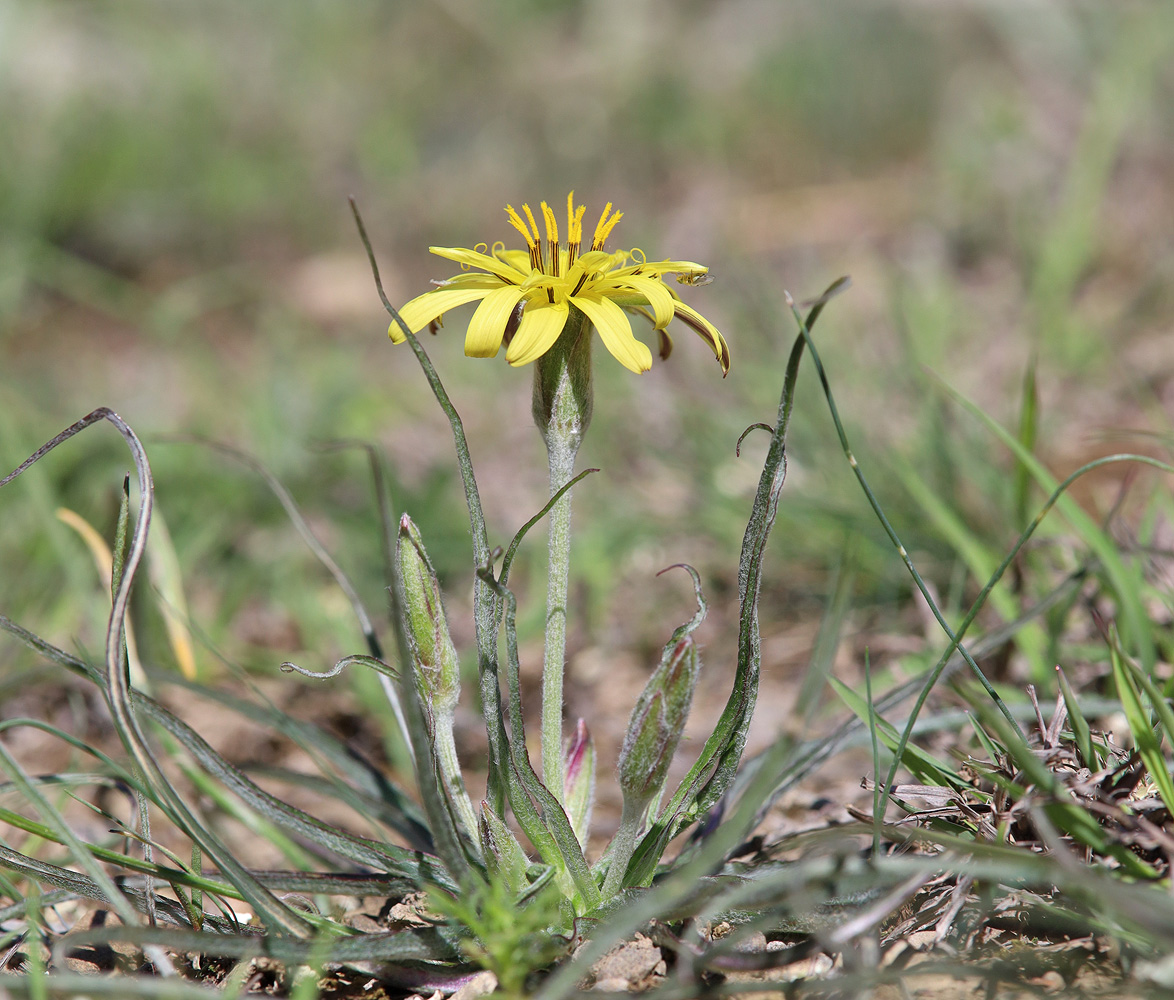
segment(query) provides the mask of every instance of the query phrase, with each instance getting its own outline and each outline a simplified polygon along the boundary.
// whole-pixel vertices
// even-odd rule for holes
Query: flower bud
[[[573,736],[566,742],[564,750],[564,793],[563,800],[575,834],[580,844],[585,844],[590,822],[595,789],[596,754],[594,744],[584,720],[579,719]]]
[[[665,780],[670,763],[680,740],[687,719],[700,666],[696,644],[689,636],[676,644],[653,673],[633,710],[617,765],[618,779],[625,798],[625,808],[642,809],[657,796]]]
[[[438,578],[425,550],[420,533],[406,513],[401,519],[397,548],[397,564],[402,585],[403,615],[412,655],[417,692],[433,717],[452,717],[459,697],[459,661],[449,631],[442,603]]]
[[[418,771],[431,757],[449,805],[454,812],[462,833],[475,843],[478,835],[478,821],[464,785],[455,745],[453,726],[460,691],[459,662],[444,612],[438,578],[424,548],[419,531],[406,514],[401,518],[397,549],[397,565],[402,601],[401,615],[408,642],[411,661],[401,673],[401,683],[409,686],[406,696],[418,698],[426,743],[417,744],[417,737],[413,735]]]

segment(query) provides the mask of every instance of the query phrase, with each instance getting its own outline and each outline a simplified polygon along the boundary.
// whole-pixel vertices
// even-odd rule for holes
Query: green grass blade
[[[66,846],[77,863],[126,924],[133,925],[138,922],[138,915],[125,894],[113,881],[86,847],[72,831],[59,812],[37,788],[4,745],[0,742],[0,768],[5,772],[24,798],[36,808],[45,824],[53,833],[53,839]]]
[[[1059,685],[1066,708],[1069,722],[1072,728],[1074,739],[1079,756],[1084,766],[1095,772],[1100,769],[1101,763],[1093,744],[1090,728],[1076,696],[1071,687],[1063,670],[1057,665],[1056,670]]]
[[[1140,580],[1138,572],[1127,568],[1113,540],[1073,499],[1061,493],[1056,498],[1055,505],[1099,560],[1118,600],[1123,637],[1136,652],[1146,672],[1152,674],[1156,659],[1156,652],[1148,619],[1140,593]],[[1056,492],[1057,481],[1033,455],[1024,448],[1017,438],[953,388],[944,385],[945,391],[1001,441],[1030,472],[1033,478],[1045,489]],[[1126,461],[1147,464],[1167,472],[1174,472],[1174,467],[1146,456],[1126,454],[1119,454],[1105,457],[1082,468],[1086,471],[1099,465]],[[1074,480],[1070,475],[1065,484]]]
[[[1036,379],[1036,360],[1034,355],[1027,366],[1024,377],[1020,407],[1020,418],[1018,432],[1018,439],[1025,452],[1034,453],[1038,429],[1038,393]],[[1030,470],[1023,461],[1016,460],[1013,495],[1016,526],[1021,529],[1027,522],[1031,480]]]
[[[1071,793],[1018,733],[1010,729],[1001,716],[989,711],[988,707],[980,703],[975,705],[975,709],[986,726],[995,730],[1000,742],[1005,746],[1009,757],[1023,773],[1025,781],[1035,786],[1048,799],[1042,807],[1049,820],[1080,843],[1105,856],[1113,858],[1130,874],[1137,878],[1152,879],[1157,878],[1157,872],[1133,853],[1126,845],[1112,839],[1094,816],[1072,799]]]
[[[383,844],[342,831],[290,805],[262,789],[209,745],[201,736],[153,699],[135,692],[135,705],[148,718],[157,723],[180,742],[202,768],[259,813],[290,831],[353,861],[409,877],[436,876],[436,865],[421,853]],[[212,856],[219,866],[221,859]]]
[[[1140,462],[1174,473],[1174,467],[1145,456],[1126,454],[1110,456],[1087,463],[1076,470],[1054,488],[1029,525],[1025,528],[973,603],[947,648],[931,671],[927,674],[902,736],[902,744],[907,740],[931,691],[948,665],[955,651],[965,655],[969,664],[973,662],[972,655],[964,651],[959,645],[991,592],[997,585],[1015,558],[1054,506],[1066,499],[1065,494],[1070,485],[1084,475],[1100,467],[1119,462]],[[1021,616],[1015,626],[1031,620],[1062,599],[1066,591],[1075,599],[1076,591],[1072,585],[1083,579],[1086,571],[1082,570],[1072,576],[1027,614]],[[896,759],[885,782],[886,787],[891,784],[896,766]],[[990,687],[979,673],[979,678],[990,695]],[[1014,629],[1004,627],[1004,635],[1013,634]],[[1002,709],[1005,717],[1007,713],[1004,705]]]
[[[419,808],[406,792],[351,747],[314,723],[294,718],[273,705],[242,698],[239,692],[223,690],[191,682],[168,673],[150,671],[149,676],[154,680],[169,683],[215,703],[252,721],[269,727],[287,737],[308,753],[324,760],[319,765],[340,796],[359,795],[365,804],[364,810],[372,817],[396,830],[416,849],[428,852],[434,850],[431,837]],[[338,780],[326,770],[325,763],[334,769],[346,780]]]
[[[1133,674],[1126,665],[1114,630],[1110,629],[1109,644],[1112,669],[1123,712],[1126,717],[1136,749],[1169,812],[1174,815],[1174,784],[1161,748],[1162,741],[1151,720],[1150,715],[1143,705]]]
[[[916,777],[925,783],[957,789],[973,790],[956,773],[940,764],[933,756],[911,742],[904,747],[901,763]],[[875,705],[863,698],[833,675],[827,680],[839,696],[858,718],[867,724],[875,722],[874,732],[891,752],[895,752],[899,745],[899,734],[895,727],[876,714]]]
[[[850,535],[845,541],[835,570],[831,588],[831,596],[821,620],[812,651],[794,707],[795,714],[802,718],[812,718],[831,672],[840,643],[845,620],[849,609],[856,579],[856,539]]]

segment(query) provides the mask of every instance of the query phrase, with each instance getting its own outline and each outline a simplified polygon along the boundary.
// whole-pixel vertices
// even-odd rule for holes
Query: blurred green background
[[[395,507],[416,517],[447,583],[458,642],[469,638],[467,534],[448,430],[407,348],[393,349],[345,199],[353,193],[364,212],[392,300],[402,303],[451,270],[426,249],[514,239],[501,207],[577,195],[592,217],[609,199],[626,214],[611,243],[710,264],[716,281],[683,294],[727,335],[734,365],[724,381],[708,350],[682,327],[673,357],[639,379],[598,351],[596,419],[580,462],[605,470],[576,491],[576,600],[584,613],[571,648],[654,650],[688,602],[684,580],[652,581],[661,566],[687,560],[704,571],[721,628],[734,612],[737,552],[764,445],[752,435],[740,460],[733,445],[745,425],[773,417],[793,329],[782,290],[807,300],[845,272],[855,284],[828,308],[817,333],[855,448],[908,545],[947,596],[958,583],[958,557],[916,491],[920,481],[998,552],[1017,535],[1009,460],[939,391],[944,380],[1013,426],[1028,361],[1038,358],[1042,456],[1060,473],[1122,442],[1165,452],[1174,354],[1174,3],[971,3],[598,0],[591,2],[44,2],[0,1],[0,465],[7,469],[95,405],[111,405],[147,439],[162,509],[181,559],[194,622],[230,658],[269,666],[291,656],[317,667],[361,645],[344,600],[303,548],[265,487],[245,468],[165,435],[196,434],[240,444],[281,476],[376,611],[383,605],[377,518],[362,455],[314,451],[315,444],[341,437],[377,442],[389,455]],[[110,429],[91,429],[0,492],[0,609],[64,645],[97,648],[105,611],[85,548],[52,514],[65,504],[110,535],[127,456]],[[857,568],[855,603],[881,627],[908,628],[908,585],[841,458],[813,372],[805,367],[763,615],[773,623],[815,619],[845,550]],[[529,372],[462,357],[464,312],[427,345],[468,427],[494,540],[504,543],[544,500],[544,455],[529,418]],[[541,624],[543,543],[537,537],[517,577],[528,636]],[[1080,494],[1094,511],[1115,497],[1111,479]],[[160,628],[143,623],[154,660],[169,658]],[[26,656],[5,642],[0,666]]]

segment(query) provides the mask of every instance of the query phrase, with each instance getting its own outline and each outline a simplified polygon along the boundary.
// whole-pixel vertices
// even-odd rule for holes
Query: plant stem
[[[566,617],[569,577],[571,498],[569,491],[552,507],[549,516],[547,616],[545,634],[542,697],[542,771],[544,783],[563,802],[564,781],[562,755],[563,674],[565,669]],[[554,444],[549,450],[550,489],[553,494],[572,477],[577,448]]]
[[[609,868],[601,892],[604,902],[610,899],[623,888],[623,878],[635,848],[643,816],[648,804],[646,800],[638,804],[625,797],[620,823],[617,831],[611,843]]]
[[[590,351],[591,324],[574,308],[557,343],[536,362],[532,413],[547,445],[551,496],[567,485],[573,477],[576,456],[591,416],[592,402]],[[543,669],[541,742],[543,783],[556,798],[563,802],[562,724],[570,545],[571,495],[569,489],[549,510],[548,585]]]

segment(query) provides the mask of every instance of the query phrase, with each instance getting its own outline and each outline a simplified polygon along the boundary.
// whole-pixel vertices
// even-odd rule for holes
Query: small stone
[[[764,933],[760,931],[754,931],[739,940],[735,946],[735,951],[742,953],[747,953],[752,954],[761,952],[766,950],[768,943]]]
[[[412,893],[383,910],[380,915],[386,928],[392,930],[430,927],[434,923],[427,917],[427,896],[423,893]]]
[[[1039,977],[1037,981],[1042,988],[1047,993],[1056,993],[1065,989],[1067,985],[1061,973],[1055,970],[1050,970]]]
[[[498,979],[492,971],[485,970],[476,975],[457,990],[452,996],[451,1000],[472,1000],[492,993],[498,988]]]
[[[637,934],[634,940],[621,945],[611,951],[596,963],[591,970],[597,988],[603,989],[599,984],[616,980],[622,981],[624,990],[644,985],[651,985],[646,982],[650,977],[663,976],[667,968],[660,950],[647,936]]]

